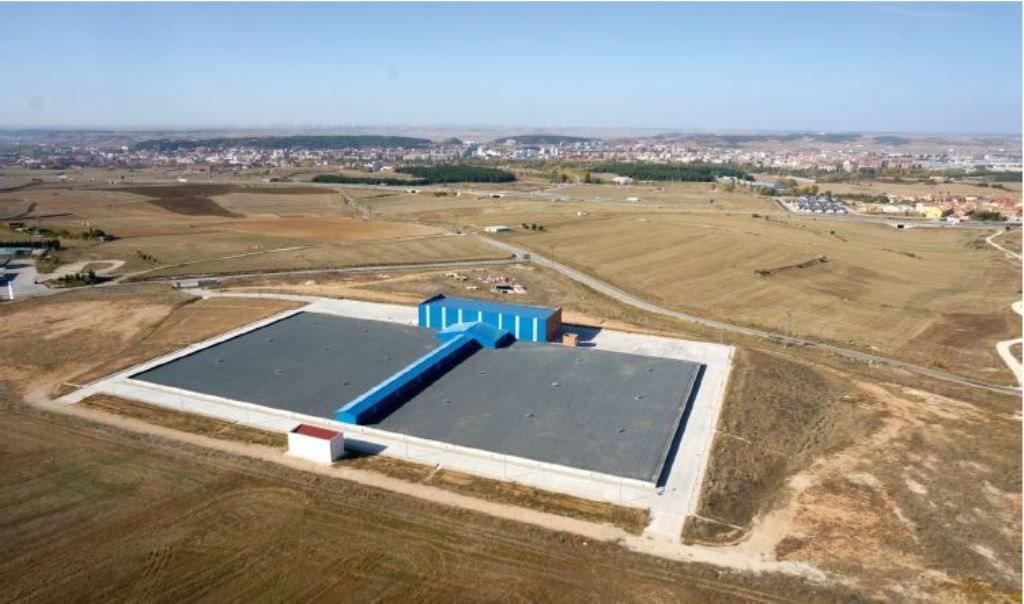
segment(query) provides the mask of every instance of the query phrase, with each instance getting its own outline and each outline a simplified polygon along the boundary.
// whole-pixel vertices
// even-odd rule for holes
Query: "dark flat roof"
[[[683,361],[540,343],[517,342],[505,349],[480,349],[382,420],[377,427],[390,431],[592,471],[653,482],[657,480],[681,420],[701,366]]]
[[[436,347],[436,337],[432,331],[410,326],[307,312],[303,312],[131,377],[135,379],[332,419],[336,410]]]
[[[504,349],[480,349],[410,399],[375,426],[380,429],[597,472],[648,481],[657,480],[700,371],[700,365],[682,361],[551,344],[517,342]],[[303,312],[137,375],[135,379],[332,419],[336,410],[437,346],[436,331],[382,322]]]

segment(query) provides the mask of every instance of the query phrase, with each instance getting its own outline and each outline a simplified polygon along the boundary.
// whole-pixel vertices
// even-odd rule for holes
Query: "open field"
[[[172,594],[200,580],[215,594],[265,587],[252,577],[266,577],[286,597],[299,587],[274,573],[300,573],[327,557],[337,586],[380,594],[376,577],[386,576],[393,595],[426,588],[475,590],[504,584],[503,598],[561,586],[582,598],[713,599],[714,595],[681,593],[696,567],[635,556],[616,547],[548,533],[353,485],[141,436],[128,437],[69,418],[8,406],[0,423],[5,456],[17,469],[0,474],[19,479],[0,486],[8,533],[0,536],[19,556],[0,562],[0,579],[16,593],[40,599],[70,580],[86,591],[127,588]],[[727,550],[742,559],[802,561],[829,572],[862,595],[954,599],[980,593],[989,601],[1014,597],[1020,578],[1020,423],[1003,412],[911,388],[879,385],[886,373],[875,370],[873,379],[808,360],[741,351],[734,378],[743,370],[749,379],[735,382],[722,418],[720,437],[744,446],[721,453],[726,463],[712,466],[705,511],[739,527],[747,536]],[[185,295],[154,285],[74,292],[5,306],[0,358],[18,360],[2,365],[7,400],[50,392],[64,380],[121,357],[148,339],[174,338],[186,324],[197,330],[233,326],[214,311],[173,319],[201,302],[179,307]],[[723,574],[714,583],[724,589],[740,580],[787,600],[851,595],[800,592],[791,580]],[[444,275],[409,278],[410,296]],[[381,280],[379,295],[402,295],[401,281]],[[540,293],[545,271],[535,268],[522,279]],[[462,478],[438,473],[430,481],[457,490]],[[254,305],[253,313],[269,300],[220,300],[209,303]],[[404,553],[402,571],[387,563],[397,546]],[[345,561],[353,558],[367,561],[357,574]],[[321,585],[304,574],[296,585]],[[563,561],[559,552],[568,543],[574,548]],[[601,579],[591,573],[614,563]],[[25,456],[51,461],[25,465]],[[659,587],[632,592],[640,582]],[[671,567],[670,586],[659,572]],[[651,323],[651,328],[670,330],[669,323]],[[727,599],[754,596],[729,592]]]
[[[7,216],[47,216],[39,220],[42,227],[79,233],[89,227],[100,228],[119,238],[108,242],[67,239],[60,255],[61,262],[124,260],[116,275],[143,273],[148,277],[334,267],[493,258],[502,256],[476,241],[451,239],[436,227],[404,222],[366,221],[352,217],[352,211],[331,188],[290,185],[167,184],[163,185],[83,186],[66,184],[49,184],[0,195],[0,214]],[[277,252],[284,249],[294,252],[290,254]]]
[[[581,519],[615,525],[639,535],[649,522],[647,510],[617,506],[609,503],[597,502],[545,491],[522,485],[487,479],[379,455],[364,455],[350,452],[334,465],[373,471],[395,477],[481,498]],[[80,402],[84,407],[135,419],[176,430],[221,439],[273,447],[283,451],[288,447],[285,434],[268,432],[216,419],[153,406],[108,395],[94,395]]]
[[[1012,377],[995,354],[994,342],[1019,334],[1019,323],[1008,307],[1020,295],[1016,283],[1020,268],[984,242],[985,232],[950,230],[898,231],[881,225],[819,223],[775,217],[692,215],[681,213],[611,212],[580,217],[545,208],[532,213],[507,213],[487,217],[497,223],[544,222],[545,232],[517,230],[501,237],[580,269],[661,305],[695,314],[838,343],[996,382],[1011,383]],[[827,262],[766,277],[754,271],[803,263],[825,255]]]
[[[374,221],[370,222],[357,219],[344,217],[284,217],[271,219],[218,223],[217,228],[229,231],[292,238],[331,243],[341,243],[437,236],[444,233],[439,229],[422,225]]]
[[[276,448],[283,452],[287,449],[287,435],[270,432],[208,417],[170,410],[112,396],[99,394],[88,397],[79,403],[82,407],[138,420],[179,431],[202,435],[217,439],[228,440]]]
[[[810,366],[760,351],[740,349],[735,355],[729,387],[707,475],[702,490],[699,514],[703,520],[693,522],[685,536],[701,541],[733,541],[746,533],[733,527],[749,528],[755,517],[776,505],[784,495],[786,480],[824,455],[846,448],[878,427],[878,414],[849,383]]]
[[[253,254],[240,257],[220,259],[216,258],[183,266],[160,268],[146,274],[145,278],[187,275],[225,275],[255,272],[353,267],[375,265],[497,259],[508,256],[469,237],[443,236],[342,245],[321,245],[264,254]]]
[[[766,575],[750,577],[634,554],[617,545],[593,541],[445,507],[351,483],[148,436],[142,436],[64,416],[45,415],[30,409],[5,406],[0,427],[5,467],[0,481],[1,537],[6,546],[0,554],[0,578],[10,599],[54,600],[69,592],[105,600],[114,597],[174,602],[200,595],[215,600],[261,596],[287,600],[315,597],[436,601],[454,597],[485,600],[537,600],[554,593],[569,600],[665,601],[822,600],[850,597],[844,591],[807,588],[795,579]],[[19,462],[28,458],[44,461],[30,464]]]
[[[82,385],[145,361],[210,338],[232,329],[251,323],[281,312],[299,307],[299,303],[280,300],[249,300],[216,298],[202,299],[188,297],[178,303],[171,313],[150,329],[138,340],[112,360],[95,365],[83,373],[69,379],[69,383]]]
[[[740,350],[701,498],[700,518],[690,518],[683,537],[694,542],[733,543],[737,551],[803,561],[850,579],[850,585],[888,599],[939,599],[979,598],[985,601],[1014,601],[1019,598],[1021,537],[1020,512],[1020,421],[968,404],[913,389],[864,382],[852,375],[758,351]]]

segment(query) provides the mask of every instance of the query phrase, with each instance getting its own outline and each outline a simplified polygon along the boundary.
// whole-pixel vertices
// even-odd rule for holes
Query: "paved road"
[[[1024,384],[1022,380],[1022,361],[1012,354],[1012,347],[1017,344],[1021,344],[1023,340],[1019,338],[1007,340],[1001,341],[996,344],[996,349],[1000,356],[1014,373],[1018,382]],[[1012,308],[1018,315],[1022,315],[1022,302],[1018,301],[1013,303]]]
[[[516,254],[529,254],[531,261],[559,272],[572,279],[621,302],[652,313],[696,323],[728,332],[776,341],[780,343],[814,348],[858,361],[874,364],[886,365],[929,377],[972,387],[976,387],[1007,394],[1020,394],[1020,388],[989,383],[930,368],[803,338],[795,338],[779,333],[737,325],[668,309],[643,300],[603,281],[539,254],[511,244],[477,234],[478,239],[497,248]]]
[[[1022,338],[1016,338],[998,342],[996,345],[997,352],[1015,375],[1018,383],[1023,384],[1022,375],[1024,369],[1020,360],[1012,354],[1012,347],[1023,342]],[[1008,259],[1022,260],[1021,254],[1010,250],[995,242],[995,239],[1001,235],[1004,231],[998,231],[986,238],[986,243],[999,250],[1005,253]],[[1017,301],[1012,304],[1012,308],[1018,315],[1022,315],[1022,301]]]
[[[442,269],[514,264],[525,261],[521,259],[512,257],[488,260],[466,260],[426,263],[372,265],[368,266],[341,268],[300,269],[292,270],[257,272],[241,274],[223,275],[210,275],[221,282],[237,279],[261,277],[296,275],[335,274],[351,274],[373,272],[385,272],[390,271]],[[182,277],[161,277],[143,281],[173,281]]]

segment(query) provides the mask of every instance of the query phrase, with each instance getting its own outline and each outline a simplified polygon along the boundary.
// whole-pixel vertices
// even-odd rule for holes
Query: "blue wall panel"
[[[449,298],[439,295],[421,302],[419,310],[419,326],[440,330],[460,322],[468,323],[477,321],[503,329],[516,335],[515,320],[519,317],[519,331],[517,338],[526,341],[544,342],[557,340],[560,329],[561,309],[554,309],[457,298]]]

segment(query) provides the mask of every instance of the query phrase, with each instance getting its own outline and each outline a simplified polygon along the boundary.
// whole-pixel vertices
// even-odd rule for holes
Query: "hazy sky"
[[[0,4],[0,126],[98,126],[109,127],[457,125],[560,127],[644,127],[723,130],[778,129],[1017,133],[1021,131],[1021,4],[438,4],[365,5],[361,4],[117,4]]]

